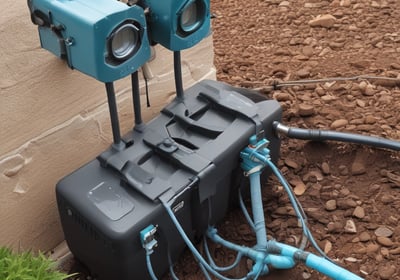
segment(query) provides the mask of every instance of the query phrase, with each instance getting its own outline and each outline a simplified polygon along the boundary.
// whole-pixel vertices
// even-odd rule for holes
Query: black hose
[[[400,142],[379,137],[369,136],[358,134],[316,129],[305,129],[290,127],[284,125],[276,121],[273,124],[274,129],[278,132],[290,138],[305,140],[320,141],[324,141],[328,140],[344,142],[367,145],[373,147],[389,149],[397,151],[400,151]]]

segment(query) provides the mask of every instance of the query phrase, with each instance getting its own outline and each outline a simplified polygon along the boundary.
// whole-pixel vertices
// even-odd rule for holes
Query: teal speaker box
[[[106,0],[87,1],[83,0],[27,0],[31,15],[32,22],[38,25],[41,46],[55,55],[66,60],[69,66],[103,82],[112,82],[133,73],[149,59],[151,55],[145,16],[143,8],[137,5],[129,6],[122,2]]]
[[[156,43],[160,44],[166,48],[173,51],[177,51],[189,48],[195,45],[208,35],[210,31],[210,0],[143,0],[138,3],[145,9],[149,10],[148,22],[151,40]]]

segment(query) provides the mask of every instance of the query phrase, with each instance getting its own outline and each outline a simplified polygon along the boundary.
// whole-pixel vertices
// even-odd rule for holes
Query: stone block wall
[[[77,71],[69,69],[65,63],[40,47],[36,26],[31,23],[26,0],[5,0],[0,3],[2,14],[0,18],[0,214],[0,244],[23,250],[29,249],[46,251],[54,247],[63,240],[55,199],[54,185],[61,178],[92,159],[109,146],[112,140],[108,109],[104,84]],[[144,83],[141,79],[141,97],[144,120],[148,120],[157,114],[163,106],[173,98],[175,93],[173,75],[173,53],[156,45],[155,52],[155,59],[148,64],[152,77],[149,81],[149,90],[151,107],[147,109],[144,94]],[[199,45],[182,53],[183,77],[185,88],[201,79],[215,79],[215,70],[213,66],[213,51],[211,36],[202,41]],[[116,82],[116,89],[121,129],[122,135],[131,129],[134,123],[131,94],[130,79],[126,78]]]

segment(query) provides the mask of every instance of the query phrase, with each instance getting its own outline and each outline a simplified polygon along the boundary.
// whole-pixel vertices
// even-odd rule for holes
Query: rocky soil
[[[317,128],[371,135],[400,140],[400,8],[398,0],[335,0],[331,1],[315,0],[282,1],[278,0],[211,0],[212,5],[215,52],[215,63],[219,80],[235,85],[259,90],[268,97],[279,101],[284,111],[283,124],[304,128]],[[328,256],[343,266],[366,279],[400,279],[400,154],[396,152],[347,143],[329,142],[322,143],[282,138],[281,157],[278,166],[292,186],[307,215],[311,231],[320,246]],[[265,183],[263,197],[269,237],[291,244],[296,244],[301,237],[301,230],[283,189],[274,177]],[[223,236],[234,242],[251,246],[256,240],[241,213],[238,209],[230,213],[219,229]],[[326,279],[328,278],[299,264],[295,269],[284,271],[274,271],[261,279]],[[205,279],[190,253],[186,252],[174,269],[180,279]],[[234,257],[233,253],[212,245],[212,253],[219,265],[230,263]],[[242,262],[240,266],[225,275],[238,278],[246,275],[250,263]],[[288,81],[326,79],[320,82],[293,84]],[[284,87],[276,86],[282,83],[290,83]]]
[[[369,1],[342,0],[326,1],[317,0],[301,1],[262,0],[238,1],[234,0],[212,0],[213,24],[215,51],[215,63],[219,80],[243,87],[257,89],[280,102],[284,110],[283,124],[304,128],[317,128],[371,135],[400,140],[400,8],[398,0]],[[294,189],[308,217],[311,230],[318,243],[328,256],[353,272],[367,279],[400,279],[400,153],[358,145],[333,142],[320,143],[282,138],[280,168]],[[264,199],[268,233],[277,240],[293,244],[302,237],[294,212],[277,180],[273,178],[264,187]],[[254,244],[254,238],[239,210],[231,214],[220,228],[225,237],[236,242],[249,245]],[[320,274],[301,265],[290,271],[274,272],[261,279],[328,279]],[[204,279],[188,253],[178,265],[178,275],[183,279]],[[296,80],[309,80],[332,78],[320,82],[288,86],[272,90],[271,85]],[[230,263],[234,254],[217,247],[213,252],[219,264]],[[229,275],[237,277],[247,274],[248,263],[244,263]],[[390,79],[366,79],[358,76],[384,77]]]

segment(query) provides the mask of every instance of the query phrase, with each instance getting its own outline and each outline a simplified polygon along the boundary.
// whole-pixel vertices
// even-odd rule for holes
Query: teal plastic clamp
[[[155,240],[155,235],[157,231],[157,229],[154,225],[150,225],[141,231],[140,232],[140,237],[142,245],[146,250],[146,252],[152,253],[154,248],[158,246],[158,243],[156,239]]]

